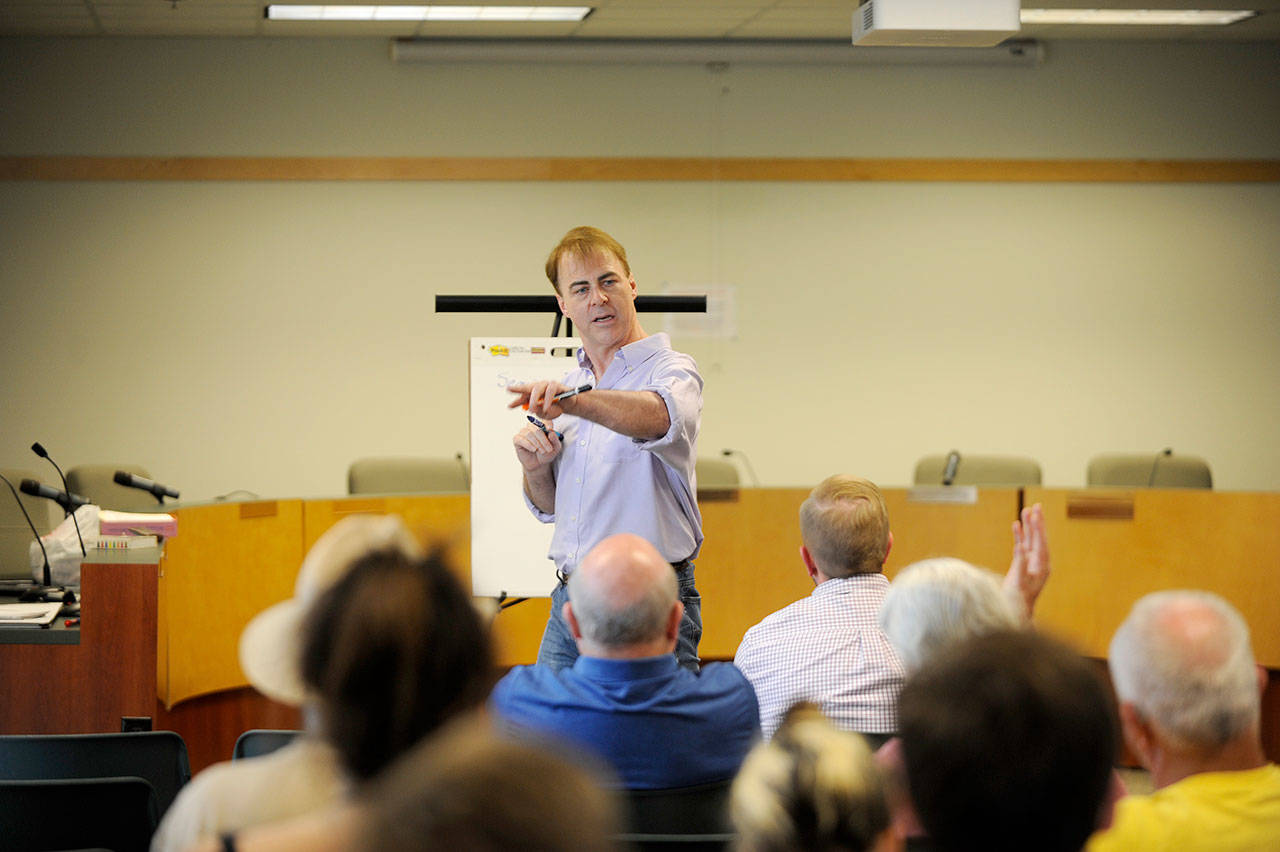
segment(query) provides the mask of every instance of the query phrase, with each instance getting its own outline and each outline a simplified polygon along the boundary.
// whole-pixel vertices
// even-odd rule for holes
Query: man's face
[[[619,347],[630,341],[636,321],[635,305],[636,284],[625,271],[623,265],[611,252],[602,251],[584,258],[567,252],[559,261],[557,300],[563,314],[575,324],[578,335],[591,347]]]

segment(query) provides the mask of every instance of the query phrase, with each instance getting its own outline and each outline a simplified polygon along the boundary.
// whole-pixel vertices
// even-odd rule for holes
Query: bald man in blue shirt
[[[489,703],[500,728],[557,740],[608,763],[627,789],[656,789],[691,786],[733,777],[760,733],[758,705],[750,682],[730,663],[712,663],[696,674],[679,666],[673,654],[682,615],[674,572],[654,547],[638,536],[626,534],[609,537],[592,550],[568,580],[570,597],[563,614],[581,653],[571,667],[560,669],[537,665],[516,667],[496,685]]]

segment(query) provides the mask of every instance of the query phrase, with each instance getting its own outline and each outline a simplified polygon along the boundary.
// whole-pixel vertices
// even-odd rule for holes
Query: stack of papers
[[[173,538],[177,533],[177,522],[173,515],[165,513],[135,513],[104,510],[99,511],[100,533],[105,536],[122,535],[153,535]]]
[[[0,627],[43,627],[53,622],[62,606],[61,601],[42,603],[24,603],[0,604]]]

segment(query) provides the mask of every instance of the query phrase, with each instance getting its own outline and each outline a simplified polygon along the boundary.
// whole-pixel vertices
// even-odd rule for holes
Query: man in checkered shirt
[[[818,485],[800,507],[801,557],[816,587],[809,596],[772,614],[746,632],[733,661],[756,689],[764,737],[771,737],[788,709],[797,701],[813,701],[840,728],[885,738],[896,731],[896,701],[904,679],[903,666],[877,624],[877,615],[890,585],[882,570],[892,543],[886,506],[878,488],[870,481],[847,475],[833,475]]]

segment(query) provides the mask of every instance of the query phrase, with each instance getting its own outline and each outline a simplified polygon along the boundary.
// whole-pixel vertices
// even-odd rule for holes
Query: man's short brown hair
[[[868,480],[839,473],[827,478],[812,491],[800,508],[800,527],[803,541],[822,573],[834,579],[860,574],[879,573],[887,556],[889,533],[888,513],[883,497],[877,486]]]
[[[558,265],[562,257],[567,254],[580,258],[591,257],[606,251],[613,255],[621,264],[628,277],[631,273],[625,250],[614,238],[602,230],[588,226],[581,226],[570,230],[550,253],[546,262],[545,271],[548,279],[559,293],[558,276]]]

